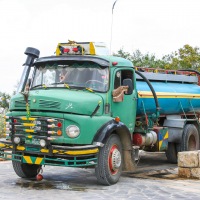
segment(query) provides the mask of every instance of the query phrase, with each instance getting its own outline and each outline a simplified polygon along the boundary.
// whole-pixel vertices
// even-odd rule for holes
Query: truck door
[[[113,82],[112,89],[112,102],[111,106],[112,112],[112,116],[114,117],[118,116],[123,123],[129,128],[130,132],[132,132],[135,125],[136,117],[136,99],[137,99],[135,86],[134,83],[135,83],[134,79],[134,70],[132,69],[116,69],[112,77],[113,77],[112,84]],[[128,86],[126,85],[131,83],[132,84],[132,88],[130,85],[127,87]]]

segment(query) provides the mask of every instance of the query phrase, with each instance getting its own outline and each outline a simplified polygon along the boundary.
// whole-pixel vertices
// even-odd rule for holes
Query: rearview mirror
[[[122,85],[124,86],[128,86],[128,89],[126,93],[124,94],[128,95],[131,95],[133,91],[133,83],[131,79],[124,79]]]

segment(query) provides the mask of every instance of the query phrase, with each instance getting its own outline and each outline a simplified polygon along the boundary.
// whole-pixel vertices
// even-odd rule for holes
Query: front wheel
[[[122,147],[119,136],[115,134],[112,134],[107,140],[103,147],[100,150],[98,157],[98,163],[96,167],[95,168],[95,172],[98,182],[104,185],[111,185],[117,183],[120,177],[122,170]]]
[[[36,177],[36,176],[39,172],[41,168],[41,165],[30,164],[22,163],[18,161],[14,161],[14,159],[12,162],[13,168],[15,172],[19,177],[24,178],[32,178]]]

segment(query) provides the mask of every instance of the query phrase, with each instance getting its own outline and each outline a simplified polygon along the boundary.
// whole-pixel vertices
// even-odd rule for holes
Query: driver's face
[[[63,73],[65,72],[61,72],[59,76],[59,78],[60,82],[64,81],[66,77],[67,72]]]

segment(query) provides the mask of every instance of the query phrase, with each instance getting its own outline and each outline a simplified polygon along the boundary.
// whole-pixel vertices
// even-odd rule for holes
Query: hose
[[[142,77],[144,80],[148,85],[153,95],[156,106],[156,111],[159,111],[160,109],[160,108],[157,96],[153,87],[149,80],[141,73],[140,72],[135,70],[135,73]]]

